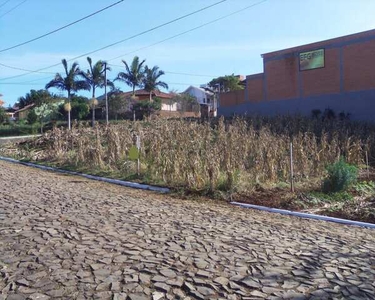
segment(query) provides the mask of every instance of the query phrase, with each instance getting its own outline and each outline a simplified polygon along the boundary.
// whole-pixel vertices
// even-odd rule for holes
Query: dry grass
[[[327,121],[313,120],[297,116],[286,116],[273,118],[255,117],[244,119],[238,118],[231,120],[215,120],[211,123],[206,122],[179,120],[157,120],[150,122],[125,122],[107,127],[101,126],[94,129],[82,126],[69,131],[62,129],[54,129],[36,141],[22,145],[17,150],[17,157],[35,160],[53,161],[61,165],[71,165],[115,172],[125,178],[133,174],[135,170],[135,163],[128,160],[128,151],[134,143],[133,137],[136,133],[141,136],[141,152],[142,178],[146,178],[150,182],[162,182],[167,185],[195,190],[206,189],[212,191],[220,190],[231,191],[247,190],[258,183],[269,184],[288,181],[289,175],[289,145],[292,140],[294,147],[294,165],[296,182],[301,182],[322,176],[326,165],[335,161],[341,156],[345,156],[348,162],[358,165],[365,164],[365,151],[369,151],[371,157],[375,157],[375,127],[367,124],[344,121]]]

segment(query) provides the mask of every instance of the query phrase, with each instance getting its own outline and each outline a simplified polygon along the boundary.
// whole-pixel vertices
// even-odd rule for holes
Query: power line
[[[12,69],[16,70],[20,70],[24,71],[31,72],[31,73],[35,71],[32,70],[21,68],[11,66],[1,63],[0,62],[0,66],[1,66]],[[51,74],[56,74],[53,72],[38,72],[36,73]]]
[[[217,76],[209,75],[202,75],[198,74],[184,73],[168,71],[164,71],[165,74],[169,74],[182,75],[190,76],[201,77],[208,77],[213,78]],[[115,67],[121,68],[125,67],[120,65],[110,64],[108,63],[108,65]]]
[[[44,85],[44,83],[37,84],[39,83],[30,84],[26,82],[9,82],[5,83],[2,83],[2,85],[20,85],[37,86]],[[166,82],[167,84],[180,85],[201,85],[197,83],[187,83],[171,82]]]
[[[220,1],[192,12],[179,17],[167,22],[163,23],[152,28],[139,33],[119,41],[108,45],[87,53],[81,55],[68,60],[68,61],[72,61],[85,56],[89,55],[119,44],[124,42],[135,38],[156,30],[163,27],[171,24],[188,17],[208,9],[218,5],[224,2],[229,1],[227,0],[220,0]],[[44,70],[60,65],[60,63],[59,63],[52,65],[36,70],[33,72],[26,73],[9,77],[4,78],[0,78],[0,80],[3,80],[16,78],[21,77],[27,75],[31,73],[37,73]]]
[[[8,82],[3,84],[2,82],[2,85],[20,85],[35,86],[45,85],[45,83],[39,83],[41,84],[35,83],[31,83],[33,84],[22,82]]]
[[[162,40],[149,45],[127,53],[110,59],[106,61],[108,61],[115,60],[127,55],[135,53],[142,50],[150,48],[154,46],[170,40],[186,34],[219,21],[244,11],[253,7],[261,4],[269,0],[263,0],[258,2],[251,5],[245,7],[234,12],[218,18],[198,26],[188,30],[175,35]]]
[[[108,60],[106,61],[109,61],[120,58],[127,55],[149,48],[175,38],[191,32],[197,30],[201,28],[229,17],[242,12],[253,7],[261,4],[269,0],[263,0],[250,5],[243,8],[226,15],[213,20],[188,30],[167,38],[152,44],[127,53]],[[16,78],[30,74],[31,73],[24,73],[26,74],[22,74],[10,77],[5,78],[1,78],[0,80],[4,80]],[[55,65],[44,68],[33,72],[36,73],[40,73],[41,70],[43,70],[60,65],[61,64],[55,64]],[[190,75],[192,76],[194,74],[183,73],[179,73],[182,74],[186,75]],[[206,75],[208,76],[206,77],[216,77],[214,76]],[[68,60],[70,61],[76,59],[76,58],[75,58]],[[120,67],[117,65],[109,64],[115,66],[116,66]],[[34,81],[41,80],[39,79],[35,80],[32,81]],[[82,56],[78,57],[77,58],[84,56],[83,54]]]
[[[0,8],[7,4],[7,3],[11,1],[12,0],[6,0],[6,1],[1,4],[0,3]]]
[[[218,76],[204,75],[197,74],[185,73],[173,72],[169,71],[165,71],[166,74],[184,75],[188,76],[201,77],[206,77],[213,78]]]
[[[0,18],[1,18],[8,14],[20,6],[28,0],[25,0],[23,1],[17,5],[13,7],[13,8],[1,15],[0,14]]]
[[[121,0],[101,9],[84,17],[77,20],[61,27],[42,35],[24,42],[23,42],[7,48],[1,49],[0,52],[4,52],[10,50],[24,45],[35,41],[55,33],[64,29],[80,22],[91,17],[108,9],[119,4],[125,0]]]

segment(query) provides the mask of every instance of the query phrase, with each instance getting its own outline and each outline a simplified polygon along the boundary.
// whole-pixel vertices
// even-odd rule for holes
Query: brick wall
[[[325,67],[320,69],[307,70],[300,73],[301,81],[302,97],[306,97],[323,94],[331,94],[340,92],[340,51],[339,47],[334,49],[325,49]]]
[[[370,30],[363,32],[349,35],[318,42],[313,43],[299,46],[291,48],[281,50],[268,53],[262,55],[263,59],[268,59],[279,56],[291,53],[296,53],[301,52],[308,51],[320,48],[324,48],[331,45],[336,44],[348,43],[354,40],[359,40],[368,38],[372,38],[375,34],[375,30]]]
[[[219,97],[220,105],[221,106],[226,107],[240,104],[245,102],[245,90],[237,90],[239,91],[235,91],[224,93],[220,93]]]
[[[375,88],[375,40],[349,45],[343,47],[344,75],[343,73],[344,85],[344,91],[355,91],[371,89]]]
[[[286,58],[278,60],[272,60],[265,63],[265,72],[267,95],[267,100],[278,100],[298,97],[298,77],[299,61],[297,57],[290,56]]]
[[[263,92],[263,73],[261,74],[257,74],[255,77],[254,75],[246,77],[246,85],[248,101],[255,103],[262,101],[264,97]]]

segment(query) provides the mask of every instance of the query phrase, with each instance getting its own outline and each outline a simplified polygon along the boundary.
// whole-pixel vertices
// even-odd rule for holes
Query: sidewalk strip
[[[309,219],[313,219],[323,221],[333,222],[347,225],[358,226],[362,227],[375,229],[375,224],[363,222],[349,220],[326,216],[306,213],[297,212],[286,210],[281,209],[269,208],[268,207],[249,204],[237,202],[231,202],[232,205],[240,206],[240,207],[253,209],[260,210],[272,213],[277,213],[279,214],[292,216]]]
[[[106,182],[132,188],[144,190],[148,190],[157,192],[162,193],[169,193],[171,189],[154,186],[125,181],[97,176],[71,171],[61,169],[47,166],[40,165],[32,163],[24,162],[14,159],[0,156],[0,160],[23,165],[40,169],[48,171],[56,172],[70,175],[79,176],[89,179]]]

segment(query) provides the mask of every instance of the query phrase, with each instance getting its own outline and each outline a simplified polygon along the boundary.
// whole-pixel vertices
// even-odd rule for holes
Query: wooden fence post
[[[291,192],[295,193],[294,192],[294,178],[293,161],[293,144],[291,141],[290,146],[290,182]]]

